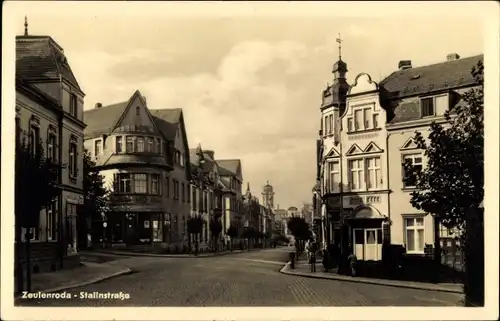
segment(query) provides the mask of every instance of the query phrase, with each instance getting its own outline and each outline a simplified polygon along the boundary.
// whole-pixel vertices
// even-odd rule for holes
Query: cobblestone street
[[[461,296],[457,294],[400,288],[376,285],[299,277],[281,274],[279,271],[287,260],[289,248],[279,248],[270,250],[246,252],[217,257],[203,258],[122,257],[107,263],[126,266],[132,269],[134,273],[95,284],[67,290],[74,295],[81,291],[94,292],[122,292],[130,294],[130,299],[124,300],[101,299],[41,300],[20,301],[20,305],[31,306],[206,306],[426,306],[460,306]]]

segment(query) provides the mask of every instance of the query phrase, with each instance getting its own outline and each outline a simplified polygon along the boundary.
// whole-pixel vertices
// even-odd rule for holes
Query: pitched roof
[[[424,94],[425,93],[474,84],[474,79],[471,73],[472,67],[476,65],[478,61],[483,60],[483,54],[475,56],[454,60],[423,66],[395,71],[379,83],[382,88],[388,92],[390,97]]]
[[[238,175],[238,169],[241,165],[241,161],[238,159],[227,159],[223,160],[216,160],[216,161],[220,168],[224,169],[226,172],[230,172],[229,173],[225,175]],[[225,174],[220,174],[223,175]]]
[[[26,80],[59,80],[59,75],[76,87],[78,90],[82,91],[73,73],[62,48],[49,36],[16,36],[16,76],[20,77]]]
[[[110,105],[85,111],[83,115],[84,121],[87,125],[85,132],[85,137],[93,137],[105,134],[109,134],[113,129],[116,124],[124,112],[130,101],[125,101]]]
[[[149,109],[150,112],[155,122],[162,133],[166,138],[170,140],[174,140],[179,125],[182,112],[182,108],[176,108],[174,109]]]

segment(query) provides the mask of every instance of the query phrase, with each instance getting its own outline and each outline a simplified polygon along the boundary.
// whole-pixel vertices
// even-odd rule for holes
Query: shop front
[[[364,206],[354,210],[352,215],[348,220],[351,232],[350,234],[352,245],[353,254],[361,261],[378,261],[382,260],[382,246],[384,239],[388,235],[384,235],[384,224],[388,219],[373,207],[368,206]]]
[[[170,219],[168,214],[155,212],[113,212],[108,215],[107,229],[106,234],[106,243],[113,243],[138,244],[149,244],[157,242],[164,242],[169,238],[170,232]]]

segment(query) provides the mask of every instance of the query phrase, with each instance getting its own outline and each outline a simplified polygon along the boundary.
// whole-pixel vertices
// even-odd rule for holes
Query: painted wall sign
[[[368,195],[358,195],[354,196],[349,196],[344,198],[344,203],[353,206],[357,206],[365,204],[365,205],[372,204],[377,204],[381,203],[381,198],[380,196]]]

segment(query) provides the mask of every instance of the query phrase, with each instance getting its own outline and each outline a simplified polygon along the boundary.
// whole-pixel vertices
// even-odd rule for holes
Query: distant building
[[[35,154],[41,152],[34,143],[42,140],[45,157],[51,159],[58,164],[65,165],[59,173],[57,182],[61,189],[60,195],[51,202],[48,207],[40,212],[39,227],[31,229],[31,267],[34,272],[44,272],[65,267],[72,267],[79,264],[77,227],[80,223],[77,214],[83,203],[83,132],[85,125],[83,121],[83,100],[85,95],[71,69],[62,47],[51,36],[28,36],[27,23],[25,21],[25,35],[16,36],[16,66],[15,83],[16,139],[21,140],[24,136],[32,147]],[[16,263],[24,257],[26,250],[24,246],[16,247]],[[25,243],[25,231],[22,231],[21,239],[15,241]],[[81,224],[87,224],[84,220]]]
[[[243,232],[244,226],[244,212],[242,188],[243,180],[241,162],[239,159],[225,159],[221,160],[215,160],[218,166],[219,175],[220,179],[219,183],[222,190],[222,210],[223,234],[224,236],[231,225],[237,228],[240,234]]]

